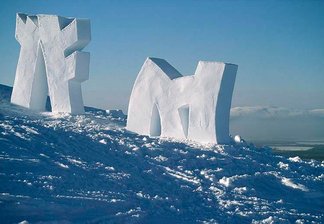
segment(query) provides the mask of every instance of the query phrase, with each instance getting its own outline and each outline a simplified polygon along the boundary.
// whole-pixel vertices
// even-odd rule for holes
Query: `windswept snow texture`
[[[127,129],[138,133],[152,136],[171,137],[179,139],[188,139],[203,143],[219,143],[226,144],[230,142],[229,131],[229,120],[232,96],[237,69],[237,65],[218,62],[199,61],[195,74],[191,76],[183,76],[165,60],[156,58],[147,58],[142,67],[134,84],[129,103],[128,114]]]
[[[160,139],[134,134],[125,130],[125,117],[113,112],[89,108],[84,115],[57,114],[32,112],[10,104],[6,101],[0,101],[0,223],[15,223],[23,221],[29,222],[90,223],[259,223],[322,223],[324,219],[324,192],[324,164],[313,160],[304,161],[297,157],[287,158],[272,154],[270,149],[239,145],[234,146],[224,145],[202,145],[191,142],[181,142],[170,139]]]
[[[80,51],[90,42],[90,21],[86,19],[67,18],[53,15],[28,15],[17,12],[16,21],[16,38],[21,46],[11,101],[12,103],[34,110],[45,111],[46,100],[49,95],[53,112],[83,113],[84,109],[81,88],[81,82],[87,80],[89,75],[89,67],[90,53]]]

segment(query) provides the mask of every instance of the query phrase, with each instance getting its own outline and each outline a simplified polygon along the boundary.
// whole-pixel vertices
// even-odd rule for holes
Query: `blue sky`
[[[84,50],[91,52],[90,71],[90,79],[82,85],[85,104],[106,109],[117,108],[126,109],[133,83],[146,57],[151,56],[164,58],[183,74],[193,74],[199,60],[223,61],[238,64],[239,68],[233,96],[233,106],[275,106],[302,109],[324,108],[324,1],[121,1],[85,1],[35,0],[11,1],[1,0],[0,5],[0,51],[1,55],[0,66],[0,83],[12,85],[19,53],[19,46],[14,37],[16,11],[31,14],[58,14],[64,16],[87,18],[91,20],[92,41]]]

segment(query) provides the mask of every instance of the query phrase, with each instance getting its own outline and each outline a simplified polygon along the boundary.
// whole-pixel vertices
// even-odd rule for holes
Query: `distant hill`
[[[311,149],[303,151],[299,150],[293,151],[275,150],[274,148],[274,152],[285,156],[298,156],[303,159],[315,159],[320,161],[324,161],[324,146],[322,145],[317,145],[319,146],[315,146]]]
[[[0,84],[0,103],[1,101],[3,102],[10,103],[12,91],[13,87],[11,87],[6,85]],[[46,105],[45,107],[46,111],[51,111],[51,106],[50,99],[51,98],[47,97]]]
[[[7,86],[2,84],[0,84],[0,101],[10,102],[11,95],[12,91],[12,87]]]

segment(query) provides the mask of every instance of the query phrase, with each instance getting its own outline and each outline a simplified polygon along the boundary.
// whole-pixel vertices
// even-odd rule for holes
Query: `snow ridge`
[[[110,111],[86,108],[86,115],[42,113],[31,112],[2,101],[0,107],[0,219],[2,223],[35,222],[54,222],[81,223],[86,222],[113,223],[283,223],[295,222],[302,223],[309,222],[320,223],[324,221],[323,207],[324,195],[324,164],[313,160],[305,161],[298,158],[287,158],[275,155],[267,148],[257,148],[252,145],[202,145],[192,142],[152,138],[128,132],[125,128],[126,118]]]

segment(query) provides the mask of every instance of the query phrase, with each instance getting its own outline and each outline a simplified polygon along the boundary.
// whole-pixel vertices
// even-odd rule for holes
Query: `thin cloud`
[[[309,117],[313,117],[324,118],[324,109],[323,109],[301,110],[281,107],[267,106],[248,106],[244,107],[235,107],[231,109],[231,117],[234,118],[244,117],[265,118],[298,118],[302,117],[306,118]]]

